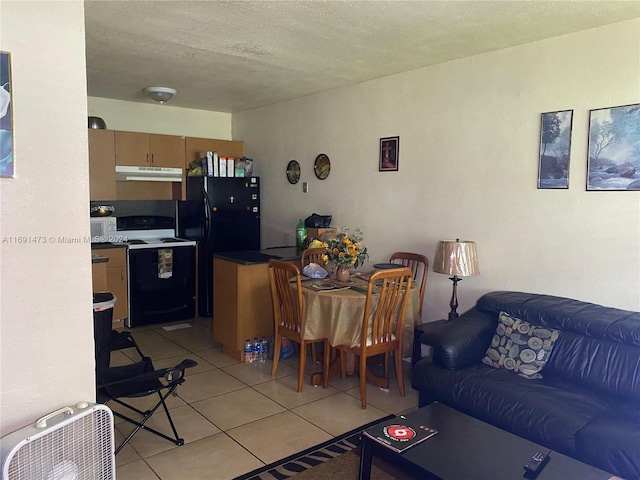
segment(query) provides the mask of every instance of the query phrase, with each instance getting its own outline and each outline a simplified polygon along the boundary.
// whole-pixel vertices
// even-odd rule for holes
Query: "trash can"
[[[94,292],[93,297],[94,340],[96,363],[96,369],[101,368],[105,368],[109,366],[110,354],[101,354],[110,343],[112,328],[113,308],[117,299],[114,293],[108,292]]]

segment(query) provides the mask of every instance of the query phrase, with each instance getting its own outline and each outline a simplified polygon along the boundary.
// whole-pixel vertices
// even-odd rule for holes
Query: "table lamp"
[[[449,321],[459,316],[456,310],[458,306],[457,295],[457,283],[462,280],[462,277],[479,275],[479,269],[478,265],[476,243],[471,241],[463,241],[456,239],[455,241],[451,240],[439,241],[436,250],[433,268],[434,272],[450,275],[453,283],[453,291],[450,303],[451,310],[448,316]]]

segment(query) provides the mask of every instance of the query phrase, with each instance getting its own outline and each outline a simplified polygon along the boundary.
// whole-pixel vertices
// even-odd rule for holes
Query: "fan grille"
[[[33,480],[37,479],[48,480],[109,480],[115,478],[113,459],[113,429],[110,411],[103,409],[97,409],[66,424],[54,427],[37,438],[32,437],[19,449],[8,465],[8,480]]]

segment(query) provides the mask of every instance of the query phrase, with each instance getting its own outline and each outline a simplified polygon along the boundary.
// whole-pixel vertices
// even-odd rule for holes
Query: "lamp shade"
[[[477,276],[479,272],[476,243],[471,241],[462,241],[458,240],[451,240],[439,241],[436,250],[433,267],[433,271],[437,273],[447,274],[456,277]]]

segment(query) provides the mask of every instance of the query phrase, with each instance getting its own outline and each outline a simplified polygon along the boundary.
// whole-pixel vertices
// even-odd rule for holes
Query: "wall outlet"
[[[308,182],[303,182],[302,186],[303,188],[303,193],[308,193]]]

